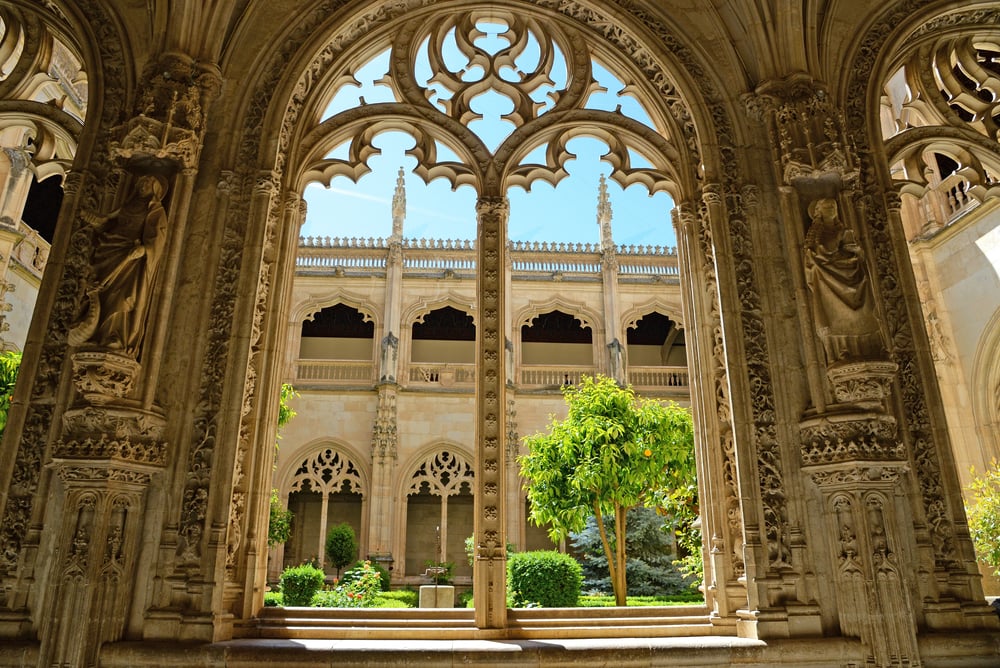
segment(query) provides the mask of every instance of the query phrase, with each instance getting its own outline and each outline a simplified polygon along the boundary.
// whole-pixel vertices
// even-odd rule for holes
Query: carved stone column
[[[506,408],[505,351],[503,330],[506,286],[504,274],[509,204],[504,196],[484,197],[477,202],[478,235],[477,240],[477,298],[480,318],[476,383],[476,486],[474,531],[475,545],[474,586],[476,626],[481,629],[503,629],[506,625],[506,491],[505,412]]]
[[[599,364],[597,368],[606,368],[606,373],[622,386],[627,383],[624,347],[619,337],[623,335],[620,321],[618,281],[619,263],[611,230],[612,210],[608,196],[605,176],[600,177],[597,219],[601,232],[601,265],[603,304],[603,314],[607,355],[604,364]]]
[[[80,312],[65,320],[55,339],[66,345],[72,375],[47,388],[36,378],[36,401],[47,406],[51,423],[45,427],[54,446],[33,456],[54,474],[35,498],[49,500],[32,511],[38,527],[26,537],[16,590],[20,596],[38,583],[47,583],[32,599],[41,647],[40,665],[95,665],[99,645],[123,638],[128,621],[136,619],[131,602],[140,601],[151,580],[140,573],[139,562],[148,562],[154,529],[146,505],[152,479],[166,466],[168,447],[165,434],[166,417],[154,394],[164,319],[169,310],[173,274],[204,133],[204,108],[216,91],[219,79],[216,71],[180,54],[167,54],[152,63],[144,75],[132,117],[110,130],[111,141],[102,155],[111,173],[103,182],[106,191],[89,196],[72,211],[79,217],[72,247],[79,270]],[[67,183],[67,194],[74,207],[75,185]]]
[[[933,603],[944,579],[931,577],[931,572],[948,566],[929,557],[928,526],[952,539],[954,526],[940,490],[953,481],[943,479],[939,451],[930,445],[919,401],[910,401],[920,382],[905,377],[915,370],[904,349],[911,343],[911,335],[889,336],[907,326],[899,293],[890,301],[884,290],[898,291],[904,269],[890,260],[894,238],[902,241],[902,226],[877,239],[880,215],[875,183],[863,184],[863,168],[845,129],[844,117],[823,86],[804,75],[764,84],[747,100],[750,115],[767,125],[773,149],[775,177],[780,182],[781,216],[790,248],[788,266],[797,305],[798,327],[808,380],[799,425],[802,469],[814,485],[808,492],[818,497],[823,516],[810,532],[827,550],[813,549],[817,573],[829,572],[832,582],[822,581],[824,616],[835,615],[842,635],[860,639],[871,666],[918,665],[920,659],[916,636],[919,629],[949,617],[945,605]],[[946,587],[957,593],[963,589],[954,578]],[[961,626],[956,615],[940,625]],[[879,269],[892,277],[879,282]]]
[[[398,384],[385,382],[379,384],[377,388],[378,396],[375,421],[372,430],[372,472],[371,489],[368,494],[370,505],[370,533],[368,541],[370,557],[388,568],[393,563],[393,545],[392,540],[394,523],[392,519],[394,510],[392,485],[397,459],[397,403]]]
[[[743,520],[732,426],[732,411],[722,335],[712,234],[709,225],[699,223],[699,205],[680,203],[673,212],[677,243],[684,320],[694,325],[694,335],[687,337],[688,362],[699,474],[699,493],[702,525],[706,596],[714,623],[724,625],[737,624],[736,611],[747,606],[744,557]],[[694,318],[694,313],[707,313],[707,318]]]

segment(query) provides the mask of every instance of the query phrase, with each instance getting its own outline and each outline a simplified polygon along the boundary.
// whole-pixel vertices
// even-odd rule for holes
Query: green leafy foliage
[[[329,528],[327,535],[325,545],[326,556],[331,565],[337,569],[338,579],[342,568],[356,559],[358,550],[358,542],[353,528],[346,521]]]
[[[399,590],[383,592],[378,595],[376,602],[376,607],[408,607],[413,608],[417,607],[419,600],[419,595],[417,591],[410,589]],[[385,601],[385,605],[379,604]]]
[[[284,508],[278,495],[277,489],[272,489],[270,499],[268,534],[267,542],[269,547],[285,543],[291,537],[292,523],[294,513]]]
[[[279,430],[287,424],[291,419],[298,414],[291,408],[289,404],[292,398],[299,395],[291,384],[285,383],[281,385],[279,399],[278,425]]]
[[[532,521],[539,526],[548,525],[550,537],[555,541],[583,529],[589,516],[594,516],[608,563],[610,578],[619,605],[626,605],[626,510],[639,505],[656,506],[664,495],[662,491],[685,486],[694,478],[693,429],[690,413],[677,404],[638,399],[631,388],[621,388],[610,377],[583,378],[578,386],[563,388],[569,414],[564,421],[553,420],[548,432],[525,438],[529,453],[520,458],[521,474],[527,479]],[[614,530],[605,527],[605,518],[614,518]]]
[[[305,564],[298,566],[286,568],[280,576],[280,586],[285,606],[307,606],[311,604],[313,597],[322,586],[325,578],[325,573],[320,569],[310,564]]]
[[[380,586],[381,576],[369,561],[363,561],[361,566],[354,569],[351,580],[341,580],[334,589],[317,592],[312,599],[312,605],[319,607],[375,607],[377,597],[380,592]]]
[[[580,594],[582,576],[580,564],[570,556],[554,551],[532,551],[512,554],[507,561],[507,594],[509,607],[523,607],[537,605],[544,607],[576,607]]]
[[[627,600],[627,606],[679,606],[703,603],[705,598],[698,592],[687,592],[687,593],[670,596],[629,596]],[[601,595],[581,595],[579,603],[580,607],[613,607],[618,605],[613,596]]]
[[[274,591],[269,591],[264,593],[264,607],[279,607],[284,605],[283,593]]]
[[[982,476],[975,477],[968,488],[967,512],[970,532],[978,560],[993,569],[995,574],[1000,576],[1000,463],[994,460]]]
[[[435,585],[444,585],[451,584],[453,580],[455,562],[442,562],[434,560],[425,560],[426,572],[430,574]]]
[[[390,573],[386,568],[377,562],[365,561],[359,560],[349,569],[345,571],[341,579],[342,583],[350,582],[356,579],[368,569],[373,569],[378,572],[380,579],[380,591],[387,592],[390,590]]]
[[[8,413],[22,358],[22,353],[14,351],[10,351],[0,354],[0,436],[6,427]]]
[[[637,507],[628,510],[627,517],[626,555],[627,593],[629,597],[674,595],[691,590],[692,581],[675,566],[675,552],[669,529],[670,521],[655,509]],[[573,546],[580,558],[584,578],[583,587],[585,591],[612,592],[606,558],[594,517],[590,517],[583,531],[571,535]],[[614,531],[613,520],[608,520],[608,527]]]

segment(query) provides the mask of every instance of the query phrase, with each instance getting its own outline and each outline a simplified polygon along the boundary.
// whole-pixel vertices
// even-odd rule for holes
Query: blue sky
[[[371,172],[354,183],[345,177],[335,177],[328,188],[314,182],[305,189],[308,212],[302,236],[388,237],[391,231],[391,201],[399,167],[404,168],[407,204],[404,236],[410,238],[475,239],[475,192],[467,185],[454,191],[443,177],[425,185],[412,171],[417,161],[404,152],[413,145],[413,139],[399,131],[379,135],[374,142],[382,152],[368,159]],[[569,175],[555,187],[540,181],[532,185],[530,194],[518,187],[508,191],[511,209],[509,232],[511,240],[597,243],[600,237],[596,219],[599,177],[610,173],[610,165],[599,160],[608,148],[596,139],[575,138],[567,148],[577,156],[565,165]],[[674,204],[666,193],[649,194],[644,186],[636,185],[624,190],[611,180],[607,184],[613,212],[612,229],[616,244],[675,246],[675,239],[669,213]],[[362,85],[343,86],[332,99],[325,117],[359,104],[361,95],[369,103],[393,101],[389,88],[375,84],[388,70],[388,50],[377,56],[354,75]],[[511,101],[494,91],[475,98],[474,109],[485,117],[469,125],[490,147],[498,146],[513,127],[499,118],[511,107]],[[613,110],[620,105],[623,113],[652,126],[646,113],[632,97],[618,94],[624,84],[598,64],[594,69],[597,81],[608,90],[591,95],[587,108]],[[414,66],[418,79],[433,91],[432,102],[449,97],[445,87],[431,82],[425,44]],[[565,85],[565,64],[558,52],[551,74],[553,86],[540,88],[532,97],[541,102],[552,103],[546,94]],[[446,44],[444,54],[449,70],[462,71],[464,58]],[[531,60],[539,58],[536,44],[518,60],[525,72],[533,69]],[[476,43],[491,51],[506,44],[494,34]],[[329,154],[335,157],[345,157],[347,144]],[[642,166],[645,159],[633,152],[633,165]],[[470,81],[481,75],[472,70],[462,77]],[[440,159],[453,159],[445,153]]]

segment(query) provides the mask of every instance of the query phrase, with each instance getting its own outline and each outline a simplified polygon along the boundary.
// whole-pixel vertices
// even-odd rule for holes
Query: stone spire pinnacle
[[[406,208],[404,170],[401,166],[398,172],[395,189],[392,201],[392,239],[399,241],[402,237],[403,223],[405,218]]]
[[[606,251],[613,250],[614,246],[611,229],[612,211],[607,189],[606,177],[602,173],[599,183],[599,191],[597,213],[597,222],[600,228],[601,240],[601,248]]]

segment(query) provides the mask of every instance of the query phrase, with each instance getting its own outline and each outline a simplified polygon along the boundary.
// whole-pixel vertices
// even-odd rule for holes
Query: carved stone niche
[[[105,350],[81,350],[72,354],[73,380],[76,387],[86,401],[92,404],[101,405],[117,402],[126,398],[130,392],[140,369],[140,363],[128,356]]]
[[[113,130],[112,153],[117,159],[131,168],[152,172],[162,172],[178,167],[186,169],[195,167],[200,153],[205,121],[205,108],[217,94],[222,80],[214,68],[198,63],[187,54],[167,53],[151,64],[144,74],[134,116]]]

